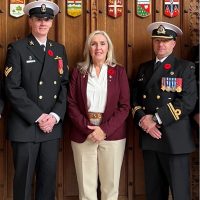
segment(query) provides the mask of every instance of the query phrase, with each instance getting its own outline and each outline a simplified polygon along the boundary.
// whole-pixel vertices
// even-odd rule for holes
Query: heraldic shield
[[[23,16],[24,14],[23,10],[25,5],[25,0],[10,0],[10,15],[17,18]]]
[[[107,6],[108,16],[115,18],[122,16],[123,6],[122,0],[108,0],[107,2]]]
[[[151,0],[137,0],[136,3],[137,16],[143,17],[147,17],[148,16],[151,14]]]
[[[81,15],[82,13],[82,0],[67,0],[67,13],[69,16],[76,17]]]
[[[179,7],[179,0],[165,0],[164,3],[164,15],[168,17],[172,17],[170,18],[178,16],[180,12]]]

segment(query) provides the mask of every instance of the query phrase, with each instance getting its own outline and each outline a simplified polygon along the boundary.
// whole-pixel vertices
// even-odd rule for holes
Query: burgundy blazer
[[[129,113],[130,105],[130,97],[129,86],[125,68],[117,65],[115,68],[108,66],[108,73],[107,96],[107,101],[106,105],[105,110],[102,117],[102,121],[100,125],[101,129],[106,133],[106,140],[117,140],[122,139],[126,137],[126,125],[125,121]],[[70,137],[72,141],[80,143],[84,142],[89,134],[93,131],[86,127],[90,124],[88,116],[87,101],[86,92],[88,77],[87,73],[86,75],[81,74],[79,70],[75,68],[72,73],[68,98],[68,112],[72,123],[70,125]]]

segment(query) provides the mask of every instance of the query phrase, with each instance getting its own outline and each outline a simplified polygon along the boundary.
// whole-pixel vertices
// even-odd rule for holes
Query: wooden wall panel
[[[76,65],[76,63],[83,60],[83,51],[86,37],[92,31],[97,29],[104,30],[109,34],[113,42],[117,61],[122,64],[126,68],[130,84],[130,88],[140,63],[144,62],[152,58],[154,55],[152,48],[151,38],[146,31],[147,26],[152,22],[157,21],[166,21],[179,26],[183,29],[184,34],[182,38],[177,40],[177,45],[175,51],[176,55],[187,59],[192,45],[197,43],[199,28],[193,28],[194,24],[198,25],[198,11],[197,6],[193,3],[197,4],[197,0],[180,0],[180,4],[181,12],[179,16],[174,18],[168,18],[163,15],[163,0],[157,1],[152,1],[152,13],[149,17],[141,18],[136,15],[136,0],[123,0],[123,15],[117,19],[112,18],[107,15],[107,0],[82,0],[83,7],[81,16],[75,18],[67,15],[66,4],[66,0],[53,0],[59,5],[61,12],[56,19],[49,34],[49,38],[57,41],[65,45],[68,55],[70,72]],[[121,173],[119,199],[122,200],[144,200],[144,177],[142,153],[139,147],[138,130],[134,125],[131,114],[128,119],[127,142],[125,155]],[[70,124],[67,115],[64,125],[64,137],[61,141],[57,174],[57,200],[78,200],[78,189],[71,146],[69,138],[69,132]],[[0,69],[2,72],[6,53],[6,48],[9,43],[22,38],[29,33],[28,20],[26,16],[18,18],[14,18],[9,15],[9,0],[0,1]],[[7,107],[3,117],[0,121],[0,199],[7,200],[12,200],[12,186],[13,172],[12,153],[10,144],[5,138],[6,129],[5,131]],[[27,3],[34,0],[26,0]]]
[[[5,141],[5,134],[4,136],[5,128],[5,124],[4,117],[2,117],[2,119],[0,121],[0,197],[4,197],[6,186],[6,181],[5,183],[6,176],[5,172],[6,168],[5,161],[6,154]],[[5,20],[6,16],[6,2],[4,1],[0,1],[0,68],[1,72],[3,69],[3,65],[5,57],[6,51],[6,35],[4,32],[6,28],[6,24]]]

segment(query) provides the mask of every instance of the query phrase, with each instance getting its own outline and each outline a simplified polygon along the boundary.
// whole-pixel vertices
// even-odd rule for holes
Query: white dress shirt
[[[92,66],[91,75],[90,73],[88,77],[87,88],[87,102],[88,112],[93,112],[104,113],[105,108],[107,99],[107,72],[108,66],[104,64],[103,64],[101,68],[101,70],[99,76],[97,76],[96,71],[94,66]]]

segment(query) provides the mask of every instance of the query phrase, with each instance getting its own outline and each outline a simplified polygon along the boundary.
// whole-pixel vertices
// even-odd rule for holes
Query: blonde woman
[[[125,121],[128,115],[130,106],[129,103],[129,86],[125,68],[117,64],[114,58],[113,47],[112,43],[108,35],[103,31],[98,31],[98,30],[91,33],[86,41],[84,53],[85,60],[79,64],[73,71],[70,83],[70,90],[68,98],[69,113],[72,123],[70,134],[72,142],[71,142],[73,151],[76,170],[79,189],[79,200],[97,200],[98,176],[101,184],[101,200],[116,200],[118,197],[118,191],[121,167],[124,154],[126,138],[126,126]]]

